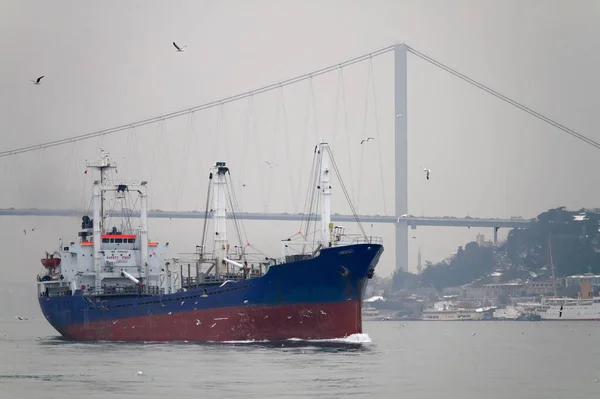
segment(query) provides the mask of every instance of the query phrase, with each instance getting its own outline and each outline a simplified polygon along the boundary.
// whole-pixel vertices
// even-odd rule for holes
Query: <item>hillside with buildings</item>
[[[477,240],[460,247],[450,258],[435,264],[427,263],[420,274],[396,272],[389,281],[381,280],[374,291],[387,297],[396,299],[405,309],[413,300],[421,304],[412,308],[422,308],[426,303],[450,296],[478,301],[479,306],[505,304],[512,298],[546,295],[577,296],[581,281],[588,280],[597,295],[600,285],[600,210],[584,210],[572,211],[560,207],[540,214],[529,227],[510,230],[505,242],[496,245],[491,241],[486,241],[482,235],[477,235]],[[387,303],[384,307],[393,307],[392,303]]]
[[[449,287],[458,287],[466,284],[479,285],[490,283],[515,283],[520,282],[531,285],[542,284],[541,289],[544,285],[551,284],[553,268],[555,277],[561,281],[567,276],[587,274],[600,274],[600,213],[596,210],[567,211],[563,206],[540,214],[529,227],[510,230],[506,241],[495,247],[490,241],[485,241],[480,234],[477,241],[466,244],[464,248],[460,247],[452,257],[437,264],[428,266],[421,274],[421,286],[432,286],[439,290]]]

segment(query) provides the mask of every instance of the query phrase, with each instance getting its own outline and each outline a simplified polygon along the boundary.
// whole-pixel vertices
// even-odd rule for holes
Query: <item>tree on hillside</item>
[[[540,214],[530,227],[510,230],[504,249],[507,256],[514,265],[521,266],[528,270],[538,270],[543,267],[550,267],[550,247],[552,251],[552,257],[555,268],[555,273],[560,276],[590,272],[596,273],[600,272],[600,257],[598,245],[599,238],[598,233],[600,214],[582,211],[572,212],[563,207],[559,207]],[[575,220],[575,215],[585,213],[585,220]]]
[[[460,246],[455,257],[449,262],[442,262],[425,269],[422,274],[422,286],[433,286],[439,290],[447,287],[460,286],[493,271],[494,264],[493,249],[490,247],[481,247],[475,242],[471,242],[465,245],[464,251]]]
[[[392,276],[391,291],[396,292],[408,289],[408,290],[417,288],[419,285],[419,279],[418,275],[408,272],[401,270],[396,270]]]

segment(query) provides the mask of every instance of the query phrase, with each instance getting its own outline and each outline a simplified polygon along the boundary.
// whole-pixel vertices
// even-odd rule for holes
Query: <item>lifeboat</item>
[[[53,269],[59,266],[61,262],[61,258],[57,257],[56,259],[53,255],[47,255],[46,258],[41,258],[41,262],[44,267],[48,269]]]

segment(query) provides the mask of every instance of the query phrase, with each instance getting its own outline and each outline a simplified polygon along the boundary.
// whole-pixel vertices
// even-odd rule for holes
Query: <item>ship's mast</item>
[[[99,170],[100,174],[100,181],[94,181],[93,190],[93,240],[94,260],[95,282],[95,289],[100,289],[101,277],[101,237],[104,227],[104,187],[108,179],[108,171],[117,167],[116,163],[110,161],[108,153],[101,149],[100,160],[93,162],[86,162],[86,167]]]
[[[226,175],[229,171],[225,162],[217,162],[213,172],[213,208],[212,206],[214,225],[214,255],[216,262],[215,272],[218,276],[220,266],[227,255],[228,247],[226,223],[227,218]]]
[[[329,146],[322,138],[319,144],[319,151],[321,162],[319,190],[321,198],[321,244],[325,247],[331,247],[331,232],[332,228],[331,223],[331,186],[329,164],[330,161]]]
[[[100,289],[101,285],[101,278],[100,274],[101,270],[101,252],[100,254],[101,236],[100,217],[102,197],[102,187],[95,181],[93,187],[93,240],[94,262],[95,282],[94,289]]]
[[[150,271],[148,261],[148,241],[147,218],[147,198],[146,183],[147,182],[143,181],[139,190],[140,202],[140,261],[146,277],[145,282],[146,286],[150,287]]]
[[[110,169],[117,169],[117,164],[109,159],[109,153],[100,148],[100,159],[94,162],[86,162],[86,167],[96,169],[100,171],[100,186],[105,185],[108,180],[108,173]],[[99,202],[100,210],[99,208],[100,215],[99,219],[100,223],[99,224],[101,232],[104,231],[104,223],[105,219],[104,210],[104,190],[100,190],[100,204]]]

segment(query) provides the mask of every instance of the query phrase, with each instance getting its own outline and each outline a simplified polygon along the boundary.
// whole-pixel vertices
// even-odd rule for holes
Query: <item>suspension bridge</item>
[[[392,52],[394,61],[393,71],[394,79],[394,144],[393,148],[394,196],[394,215],[387,215],[382,157],[378,156],[381,175],[381,184],[384,216],[363,215],[359,216],[362,221],[369,223],[390,223],[395,225],[395,255],[397,269],[408,270],[408,231],[419,226],[488,227],[494,229],[495,241],[498,228],[524,227],[532,222],[518,218],[505,219],[497,218],[455,217],[419,217],[408,214],[408,71],[407,57],[411,54],[507,103],[596,148],[600,148],[600,144],[466,76],[429,56],[405,44],[400,43],[318,70],[243,93],[231,96],[197,106],[110,128],[41,143],[0,151],[0,159],[36,151],[42,151],[55,147],[75,144],[82,141],[114,135],[120,132],[128,132],[131,136],[135,130],[150,125],[159,124],[160,133],[164,133],[164,122],[189,115],[192,124],[194,114],[214,108],[218,110],[218,126],[223,125],[223,105],[247,99],[249,108],[253,107],[255,96],[274,91],[281,99],[283,95],[283,88],[308,80],[312,91],[312,82],[315,77],[337,72],[342,81],[344,68],[367,61],[371,65],[368,73],[372,74],[372,59]],[[0,209],[0,216],[16,215],[23,216],[80,216],[84,211],[76,209],[11,209]],[[303,220],[303,213],[243,212],[237,216],[244,219],[265,220]],[[162,218],[203,218],[203,212],[170,210],[160,211],[155,210],[149,212],[149,217]],[[187,169],[188,146],[183,143],[182,172]],[[355,216],[334,214],[332,221],[353,221]],[[242,150],[241,178],[238,182],[241,188],[244,177],[246,150]],[[376,141],[381,156],[380,131],[376,116],[375,121]],[[176,206],[181,194],[185,174],[181,175],[179,193],[173,193]],[[280,115],[285,115],[285,107],[278,105],[275,125]],[[272,190],[260,186],[268,200]],[[291,198],[299,197],[299,191],[291,187]],[[312,92],[312,111],[316,113],[314,92]],[[276,143],[267,143],[272,145],[272,153],[276,154]],[[286,148],[286,157],[291,160],[290,149]],[[247,134],[242,143],[242,149],[248,140]],[[361,194],[359,177],[357,195]],[[364,151],[360,153],[361,167]],[[306,124],[304,135],[309,130]],[[375,102],[375,115],[378,107]],[[336,97],[336,114],[338,106]],[[346,130],[348,124],[346,116]]]

